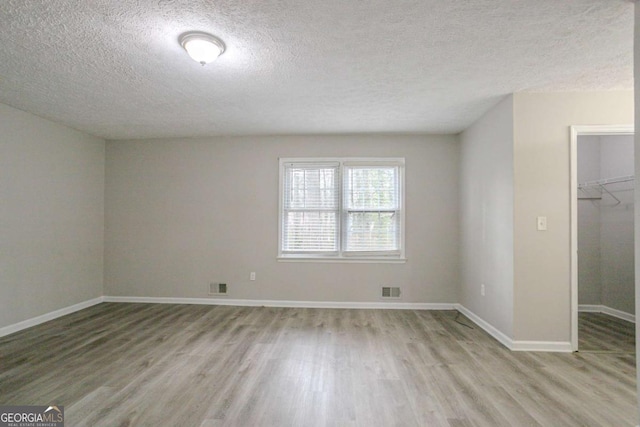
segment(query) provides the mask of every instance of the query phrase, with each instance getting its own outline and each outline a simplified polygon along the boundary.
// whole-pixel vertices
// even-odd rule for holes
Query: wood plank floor
[[[578,347],[580,351],[610,352],[631,353],[635,353],[635,324],[603,313],[594,313],[584,312],[579,314],[578,322],[579,328],[578,336],[579,340]]]
[[[458,320],[474,329],[456,322],[456,311],[347,310],[104,303],[0,339],[0,404],[64,404],[67,426],[457,426],[636,426],[635,354],[629,353],[536,353],[508,351],[462,315]]]

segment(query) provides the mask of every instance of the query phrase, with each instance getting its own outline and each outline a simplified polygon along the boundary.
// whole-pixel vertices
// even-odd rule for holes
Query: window
[[[404,256],[403,229],[404,225],[403,196],[404,159],[280,159],[280,220],[279,257],[283,259],[344,259],[401,260]]]

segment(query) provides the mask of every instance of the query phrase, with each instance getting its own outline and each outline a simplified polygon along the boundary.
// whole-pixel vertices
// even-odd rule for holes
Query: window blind
[[[340,166],[338,162],[322,164],[288,163],[284,165],[284,190],[282,225],[282,253],[330,253],[339,251],[339,226]]]
[[[385,255],[399,253],[400,249],[400,205],[399,168],[395,166],[344,166],[345,177],[344,194],[344,210],[346,217],[346,225],[344,235],[344,252],[351,252],[385,254]]]

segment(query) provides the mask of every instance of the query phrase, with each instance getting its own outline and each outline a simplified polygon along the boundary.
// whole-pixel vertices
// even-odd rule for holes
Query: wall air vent
[[[400,298],[401,292],[399,287],[382,287],[382,295],[381,293],[382,298]]]
[[[210,283],[209,288],[209,295],[226,295],[227,293],[227,284],[225,283]]]

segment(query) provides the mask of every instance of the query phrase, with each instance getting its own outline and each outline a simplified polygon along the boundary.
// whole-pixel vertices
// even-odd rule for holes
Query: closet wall
[[[634,157],[633,136],[583,136],[578,139],[578,182],[584,186],[578,192],[578,271],[579,305],[602,305],[631,314],[635,313],[634,292],[634,214],[633,195],[634,181],[623,179],[634,174]],[[620,178],[622,182],[605,184],[603,189],[597,185],[583,185],[586,183],[611,179]]]

